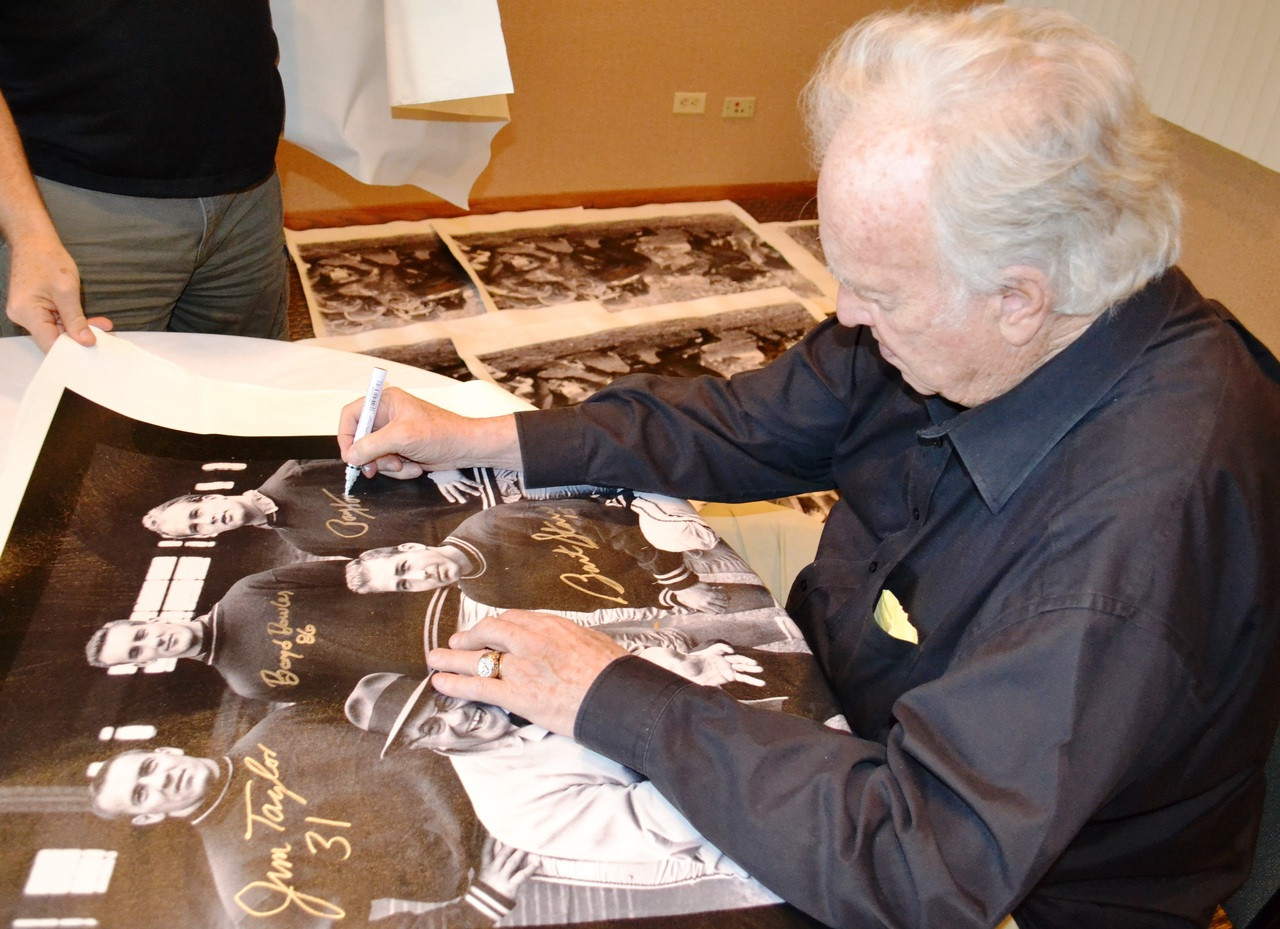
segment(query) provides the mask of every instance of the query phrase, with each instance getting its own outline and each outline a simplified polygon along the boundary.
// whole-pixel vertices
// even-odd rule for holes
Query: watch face
[[[498,666],[498,654],[491,652],[486,652],[478,659],[476,674],[481,677],[489,677],[494,676]]]

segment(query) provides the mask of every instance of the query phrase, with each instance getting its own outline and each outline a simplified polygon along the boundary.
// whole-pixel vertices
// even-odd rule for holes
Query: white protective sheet
[[[280,47],[280,68],[286,96],[285,138],[327,160],[361,182],[377,185],[415,184],[465,209],[475,180],[488,164],[490,142],[509,119],[504,95],[513,91],[496,0],[469,0],[464,4],[441,0],[271,0],[272,16]]]

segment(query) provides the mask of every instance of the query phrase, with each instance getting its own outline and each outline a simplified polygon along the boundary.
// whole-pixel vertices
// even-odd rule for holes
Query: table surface
[[[287,342],[232,336],[158,332],[116,333],[116,336],[205,377],[275,388],[350,390],[355,397],[363,394],[368,386],[370,356],[334,350],[302,342]],[[0,464],[7,458],[13,425],[23,397],[44,356],[29,337],[0,338]],[[388,368],[390,382],[404,388],[431,388],[456,383],[442,375],[380,358],[377,365]]]

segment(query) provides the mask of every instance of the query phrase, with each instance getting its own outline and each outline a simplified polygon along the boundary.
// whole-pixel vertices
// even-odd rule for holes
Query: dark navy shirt
[[[629,656],[618,660],[597,680],[577,716],[578,739],[651,778],[709,840],[785,899],[832,926],[991,927],[1012,911],[1022,929],[1206,926],[1215,906],[1244,878],[1257,829],[1265,761],[1280,708],[1276,679],[1280,592],[1280,366],[1220,305],[1205,301],[1175,268],[1096,320],[1077,340],[1005,394],[968,411],[915,394],[881,357],[869,331],[826,322],[774,364],[729,380],[626,377],[573,408],[516,415],[530,485],[582,481],[736,502],[828,488],[840,490],[814,562],[799,575],[788,602],[854,729],[853,736],[739,704]],[[885,589],[894,592],[918,632],[919,644],[890,636],[871,617]]]

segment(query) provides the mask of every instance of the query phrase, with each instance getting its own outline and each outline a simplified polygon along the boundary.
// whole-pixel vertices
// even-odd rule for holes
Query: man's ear
[[[156,813],[138,814],[133,817],[131,821],[134,826],[142,827],[155,824],[162,821],[166,818],[166,814],[157,812]]]
[[[397,549],[401,551],[414,551],[427,549],[427,547],[424,543],[414,542],[406,542],[398,545]]]
[[[1029,266],[1012,266],[1002,270],[1003,284],[997,298],[999,302],[999,327],[1004,338],[1013,346],[1022,347],[1028,344],[1041,330],[1051,311],[1051,301],[1047,276],[1042,270]]]

